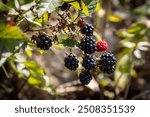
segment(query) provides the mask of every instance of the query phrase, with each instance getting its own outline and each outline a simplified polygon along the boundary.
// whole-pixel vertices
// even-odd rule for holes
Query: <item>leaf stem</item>
[[[2,67],[2,68],[7,78],[9,78],[9,75],[6,69],[5,68],[3,64]]]

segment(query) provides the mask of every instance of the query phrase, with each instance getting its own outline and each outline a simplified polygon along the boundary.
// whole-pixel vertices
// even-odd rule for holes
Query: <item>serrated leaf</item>
[[[33,12],[31,11],[29,11],[23,15],[25,19],[32,23],[37,25],[40,26],[41,26],[41,24],[35,21],[35,17]]]
[[[64,2],[66,2],[70,4],[75,8],[79,10],[83,10],[80,12],[82,12],[87,16],[89,16],[88,8],[87,7],[83,1],[84,0],[81,0],[81,2],[76,1],[72,0],[64,0]]]
[[[112,22],[120,22],[124,19],[118,15],[111,14],[110,16],[109,14],[109,20]]]
[[[44,71],[36,62],[32,61],[27,61],[25,62],[24,63],[25,67],[29,70],[30,74],[30,79],[29,77],[28,83],[35,86],[37,85],[40,86],[38,85],[43,86],[45,85],[45,78],[44,80],[45,72]]]
[[[11,56],[12,55],[22,47],[23,47],[26,41],[25,40],[26,37],[25,37],[20,29],[16,26],[11,26],[13,27],[7,26],[3,23],[1,21],[0,25],[1,29],[0,27],[0,53],[1,51],[0,56],[0,67],[7,59],[7,58]]]
[[[124,90],[124,89],[126,86],[128,81],[129,75],[131,68],[131,63],[132,65],[131,60],[131,50],[129,53],[124,55],[124,56],[121,57],[117,63],[116,68],[114,75],[115,81],[116,82],[118,87],[122,90]]]
[[[17,10],[21,9],[20,8],[20,5],[18,0],[14,0],[14,3]]]
[[[143,30],[146,29],[146,25],[142,23],[138,23],[134,24],[130,27],[129,27],[127,31],[128,31],[128,32],[133,34],[134,33],[138,33]]]
[[[64,0],[40,0],[39,7],[37,10],[38,17],[41,17],[44,13],[48,12],[49,13],[54,12],[52,11],[56,10],[56,8],[62,5],[63,1]]]
[[[60,43],[61,44],[64,46],[69,47],[75,47],[79,45],[78,41],[73,39],[62,39]]]
[[[123,39],[120,43],[123,47],[130,48],[131,49],[135,47],[137,45],[135,43],[124,40]]]
[[[86,8],[87,6],[88,12],[89,15],[95,12],[98,4],[99,6],[100,4],[99,5],[97,0],[91,0],[93,1],[89,0],[83,0],[83,3],[84,1]],[[80,13],[81,18],[82,17],[87,17],[85,16],[86,14],[84,12],[82,13]],[[84,14],[83,15],[83,13],[84,13]]]

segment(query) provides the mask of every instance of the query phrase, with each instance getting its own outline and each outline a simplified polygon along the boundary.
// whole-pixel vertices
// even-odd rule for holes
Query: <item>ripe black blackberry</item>
[[[91,24],[86,23],[83,27],[82,29],[81,27],[81,32],[87,36],[93,36],[93,32],[94,28]]]
[[[92,76],[89,71],[82,71],[79,75],[79,79],[82,84],[84,85],[88,85],[92,79]]]
[[[94,53],[96,50],[96,43],[95,39],[92,39],[94,38],[90,36],[86,36],[85,39],[82,40],[80,44],[81,51],[82,49],[85,53],[90,54]]]
[[[43,50],[48,50],[52,45],[52,40],[46,35],[39,35],[36,40],[37,47]]]
[[[63,11],[70,10],[68,9],[72,6],[71,5],[67,3],[63,3],[61,7],[60,5],[61,10]]]
[[[111,66],[115,64],[116,63],[116,59],[114,55],[110,53],[106,53],[108,52],[104,53],[103,53],[100,58],[100,61],[101,65],[106,66],[112,65]]]
[[[114,55],[110,53],[103,53],[100,58],[100,62],[101,66],[100,67],[101,71],[102,71],[106,73],[110,74],[114,72],[115,68],[114,66],[117,60],[116,59]]]
[[[90,70],[95,68],[96,66],[96,60],[94,56],[90,55],[88,55],[86,54],[83,59],[83,61],[82,65],[85,69]]]
[[[76,56],[71,54],[67,56],[66,56],[64,61],[65,67],[72,71],[77,69],[79,65],[79,62]]]

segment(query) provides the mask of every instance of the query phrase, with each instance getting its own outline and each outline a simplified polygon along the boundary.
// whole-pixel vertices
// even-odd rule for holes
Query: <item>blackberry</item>
[[[67,56],[66,56],[64,61],[65,65],[65,67],[72,71],[77,69],[79,65],[79,62],[76,56],[71,54]]]
[[[106,73],[110,74],[114,72],[115,68],[114,66],[117,60],[116,59],[114,55],[110,53],[103,53],[100,58],[100,62],[101,66],[100,67],[101,71],[102,71]]]
[[[61,7],[60,5],[61,10],[63,11],[70,10],[68,9],[72,6],[71,5],[67,3],[63,3]]]
[[[108,45],[106,41],[102,40],[100,41],[98,41],[97,44],[97,51],[101,51],[99,52],[106,51],[108,49]]]
[[[85,55],[83,59],[83,61],[82,66],[86,69],[90,70],[95,68],[96,66],[96,60],[94,56],[90,55]]]
[[[113,73],[115,71],[115,67],[113,66],[101,66],[101,71],[104,71],[102,72],[110,74]]]
[[[86,53],[91,54],[95,52],[96,50],[96,43],[95,39],[94,39],[90,36],[86,36],[85,39],[82,40],[80,44],[80,46],[81,50],[82,50]]]
[[[79,79],[82,84],[84,85],[88,85],[92,79],[92,76],[89,71],[82,71],[79,75]]]
[[[94,28],[91,24],[86,23],[83,27],[82,29],[81,27],[81,32],[87,36],[93,36],[93,32]]]
[[[106,66],[112,65],[111,66],[115,64],[116,63],[116,59],[114,55],[110,53],[103,53],[100,58],[100,61],[101,65]]]
[[[36,41],[37,45],[37,47],[43,50],[48,50],[52,45],[52,40],[46,35],[39,35]]]

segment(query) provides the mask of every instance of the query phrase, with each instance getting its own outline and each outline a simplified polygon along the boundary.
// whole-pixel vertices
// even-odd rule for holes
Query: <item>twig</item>
[[[38,31],[48,29],[53,28],[51,27],[44,27],[46,28],[34,29],[28,29],[24,32],[34,31]]]
[[[129,78],[128,84],[125,91],[124,99],[127,99],[130,87],[131,83],[132,76],[131,76],[134,65],[134,61],[131,65],[130,72],[128,76]],[[132,58],[130,59],[133,59],[134,58],[133,55],[134,49],[132,53]],[[132,61],[133,60],[131,60],[131,61]]]
[[[146,91],[140,93],[132,98],[130,99],[133,100],[134,100],[139,98],[149,93],[150,93],[150,90],[146,90]]]

